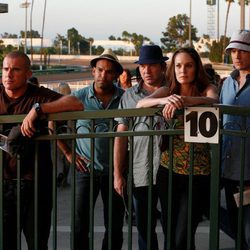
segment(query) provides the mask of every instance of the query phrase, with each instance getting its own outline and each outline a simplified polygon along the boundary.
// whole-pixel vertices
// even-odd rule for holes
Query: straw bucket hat
[[[90,61],[90,64],[92,68],[96,66],[97,61],[101,59],[106,59],[112,62],[115,66],[118,73],[121,74],[123,72],[123,68],[121,64],[120,64],[118,59],[117,57],[111,49],[106,49],[99,57],[95,58]]]

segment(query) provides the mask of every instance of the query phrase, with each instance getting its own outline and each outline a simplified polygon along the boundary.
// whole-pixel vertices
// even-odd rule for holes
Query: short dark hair
[[[23,58],[25,62],[26,67],[29,69],[31,68],[31,62],[29,58],[24,52],[18,51],[13,51],[9,53],[4,57],[15,58]]]

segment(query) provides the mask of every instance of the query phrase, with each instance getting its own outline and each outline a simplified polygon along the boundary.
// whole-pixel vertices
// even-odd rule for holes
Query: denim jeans
[[[90,204],[90,176],[89,174],[77,172],[76,177],[76,200],[75,223],[75,249],[80,250],[85,250],[89,249],[89,242]],[[101,192],[104,210],[104,223],[105,229],[104,238],[102,244],[102,249],[104,250],[108,249],[108,229],[109,227],[108,222],[109,218],[108,214],[109,206],[109,178],[107,174],[96,173],[98,174],[94,174],[94,178],[93,182],[94,187],[93,194],[93,201],[95,205],[99,192]],[[113,194],[112,211],[112,250],[118,250],[122,248],[123,238],[123,232],[122,232],[124,216],[124,206],[122,198],[113,189],[112,196]]]
[[[4,235],[3,233],[4,240],[4,250],[16,250],[17,248],[17,182],[14,180],[7,181],[7,179],[4,183]],[[47,244],[50,232],[51,221],[52,199],[52,193],[51,186],[49,180],[46,183],[39,185],[38,198],[38,223],[37,234],[38,238],[37,243],[39,250],[47,250],[48,246]],[[20,193],[21,197],[20,210],[20,223],[21,229],[24,233],[29,250],[33,250],[34,248],[34,204],[34,185],[33,181],[21,181]]]
[[[173,173],[172,200],[172,213],[171,234],[172,246],[171,250],[187,250],[187,235],[188,229],[187,225],[188,219],[188,188],[189,176],[177,174]],[[192,208],[191,243],[191,249],[194,250],[195,248],[195,233],[199,223],[202,219],[202,215],[206,214],[209,207],[210,192],[210,176],[200,176],[193,176],[193,193]],[[167,238],[168,208],[168,185],[169,171],[167,168],[160,166],[157,175],[157,186],[161,205],[162,215],[162,221],[163,231],[165,236],[164,245],[164,249],[167,250]]]
[[[138,232],[138,240],[139,250],[147,250],[147,241],[148,219],[148,186],[144,186],[142,187],[135,187],[133,190],[134,202],[136,217],[136,221]],[[156,189],[156,186],[153,186],[152,201],[152,205],[151,203],[152,208],[151,227],[151,247],[150,249],[154,250],[158,250],[158,244],[157,235],[155,231],[156,226],[157,222],[157,207],[158,197]]]

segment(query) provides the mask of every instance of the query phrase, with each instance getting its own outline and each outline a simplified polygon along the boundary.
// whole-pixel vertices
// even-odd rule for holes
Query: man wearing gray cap
[[[104,238],[102,244],[102,250],[108,249],[108,228],[110,228],[109,221],[109,196],[112,195],[112,241],[111,243],[112,249],[118,250],[122,248],[123,239],[123,235],[122,231],[124,215],[124,206],[123,201],[119,195],[114,191],[109,194],[109,182],[113,180],[109,178],[109,170],[110,166],[109,155],[109,138],[94,138],[94,149],[92,150],[90,138],[81,138],[76,140],[76,167],[78,171],[76,173],[76,199],[75,222],[75,236],[74,234],[75,249],[80,250],[89,249],[89,227],[91,218],[90,215],[90,190],[91,186],[90,167],[91,155],[94,155],[93,174],[93,207],[100,191],[102,196],[104,211],[104,221],[105,229]],[[72,94],[80,99],[84,104],[85,110],[89,111],[102,110],[117,109],[121,97],[124,91],[115,86],[114,82],[123,71],[123,69],[116,56],[109,48],[103,52],[100,56],[93,59],[90,63],[94,80],[93,84],[89,86],[72,93]],[[94,119],[94,126],[90,120],[78,120],[76,125],[78,134],[88,134],[93,126],[95,127],[95,132],[108,132],[112,119],[106,119]],[[67,159],[71,162],[72,158],[72,153],[70,149],[64,147],[63,151]]]
[[[157,236],[155,230],[157,220],[156,216],[157,212],[156,209],[158,197],[155,185],[153,185],[152,192],[152,196],[151,233],[151,246],[149,249],[147,237],[148,213],[148,192],[150,180],[150,170],[151,166],[150,153],[150,141],[148,136],[135,136],[133,142],[133,193],[136,216],[136,223],[139,235],[138,238],[139,250],[158,250],[158,245]],[[134,63],[139,64],[139,69],[142,80],[134,86],[126,90],[120,102],[119,107],[121,109],[135,108],[138,101],[149,95],[162,86],[166,84],[165,77],[166,65],[165,61],[169,58],[163,56],[161,48],[156,45],[143,45],[140,50],[139,60]],[[129,166],[123,166],[126,159],[126,154],[128,147],[128,138],[124,137],[116,137],[114,147],[114,188],[122,197],[125,191],[126,182],[124,178],[124,171]],[[156,179],[156,174],[158,169],[160,157],[160,152],[158,138],[154,136],[153,151],[153,183],[155,184]],[[145,117],[136,117],[133,121],[135,125],[135,130],[146,130],[149,123],[149,119]],[[119,132],[128,130],[130,121],[129,118],[122,118],[117,120],[119,124],[117,128]]]
[[[233,65],[235,69],[224,82],[222,88],[220,98],[221,103],[225,105],[232,105],[250,108],[250,30],[239,30],[232,35],[230,42],[226,49],[226,53],[230,53],[232,58]],[[234,194],[239,192],[241,169],[240,167],[242,159],[239,153],[241,138],[236,136],[223,135],[222,154],[222,174],[226,197],[227,207],[228,208],[230,225],[235,238],[237,237],[238,219],[238,209],[234,198]],[[250,250],[250,203],[243,205],[242,239],[237,239],[242,241],[242,249],[246,250]],[[249,129],[250,127],[250,117],[246,117],[246,122],[243,121],[240,116],[224,115],[223,118],[223,124],[225,129],[235,130],[239,130],[239,127]],[[244,171],[244,185],[245,195],[250,189],[250,157],[249,153],[250,143],[250,138],[246,136]]]

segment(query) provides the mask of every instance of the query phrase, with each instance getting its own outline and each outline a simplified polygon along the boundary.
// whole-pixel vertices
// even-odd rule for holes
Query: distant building
[[[132,42],[119,40],[94,40],[93,45],[94,46],[99,47],[97,46],[101,46],[106,49],[109,48],[115,50],[120,48],[126,50],[124,51],[129,51],[134,50],[134,44]]]
[[[1,41],[3,41],[3,45],[6,46],[11,45],[18,48],[20,46],[24,46],[25,42],[25,39],[23,38],[0,38]],[[41,38],[33,38],[32,41],[32,45],[34,49],[39,49],[41,46]],[[43,46],[44,48],[53,46],[53,43],[51,39],[45,39],[44,37],[43,42]],[[27,38],[27,48],[30,48],[31,46],[31,39],[29,38]]]
[[[198,42],[193,42],[194,47],[197,52],[200,53],[209,52],[210,50],[208,45],[210,45],[211,46],[213,42],[214,41],[217,39],[206,39],[202,37],[201,37]]]

